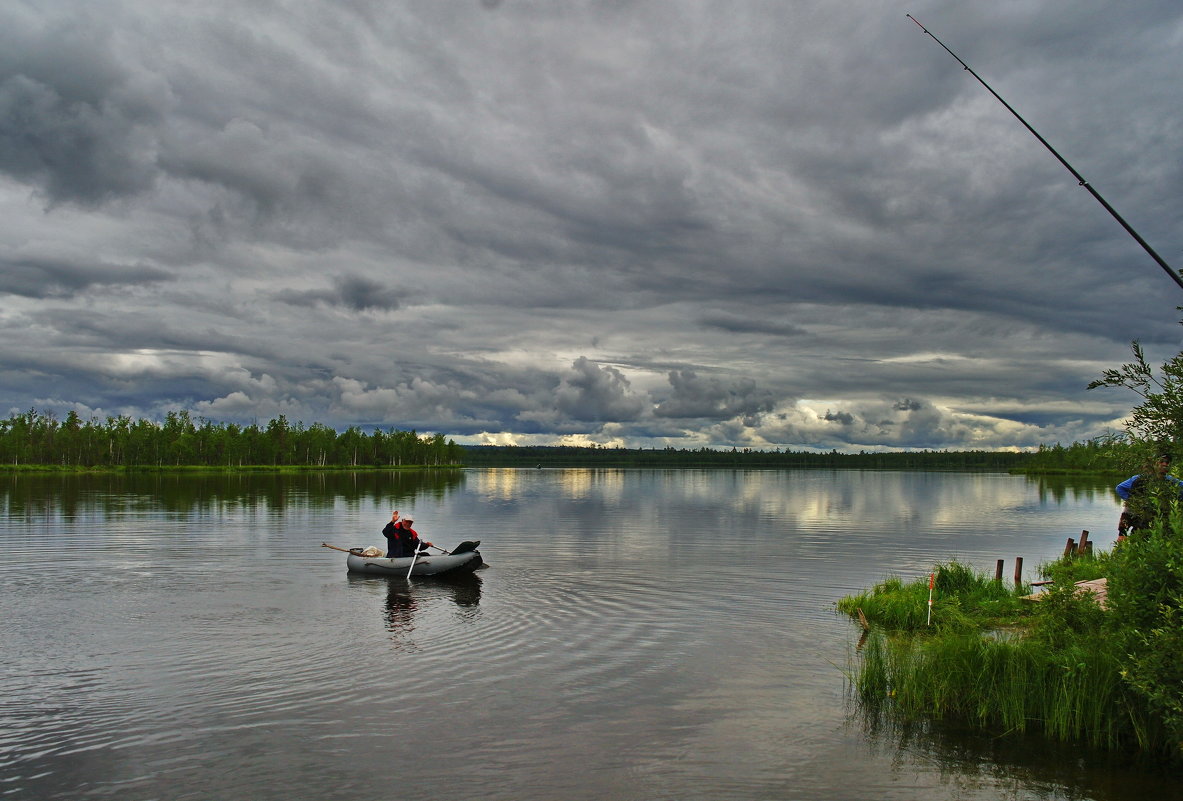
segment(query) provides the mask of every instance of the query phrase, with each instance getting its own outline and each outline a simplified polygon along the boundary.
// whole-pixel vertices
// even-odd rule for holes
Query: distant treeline
[[[1106,436],[1066,446],[1059,445],[1043,446],[1031,454],[1024,468],[1028,473],[1135,473],[1146,467],[1147,460],[1155,455],[1154,450],[1172,450],[1168,445],[1155,448],[1152,444],[1135,442],[1124,436]],[[1175,454],[1178,459],[1182,454]]]
[[[638,449],[591,446],[462,446],[440,434],[421,436],[412,430],[380,429],[367,433],[355,425],[339,432],[323,424],[290,423],[284,414],[262,425],[242,426],[192,418],[188,411],[168,412],[163,422],[124,416],[85,420],[72,411],[62,421],[52,414],[32,410],[0,421],[0,466],[55,466],[69,468],[171,466],[238,468],[259,466],[328,468],[466,465],[529,467],[537,466],[811,468],[954,470],[1000,470],[1038,474],[1069,472],[1116,473],[1138,470],[1151,452],[1119,435],[1066,445],[1044,446],[1033,452],[924,450],[920,451],[839,453],[780,450],[688,448]]]
[[[984,451],[948,451],[825,453],[780,450],[768,451],[748,449],[634,449],[603,447],[492,446],[464,446],[467,455],[465,461],[470,466],[562,467],[571,466],[640,467],[835,468],[864,469],[983,470],[1013,470],[1025,467],[1034,454],[1028,453]]]
[[[31,410],[0,422],[0,464],[8,466],[51,465],[76,468],[162,466],[240,467],[253,466],[378,467],[458,465],[464,460],[465,450],[441,434],[421,436],[414,431],[379,429],[367,434],[355,426],[339,432],[318,422],[306,427],[302,423],[290,424],[283,414],[262,426],[254,424],[246,426],[192,419],[188,411],[168,412],[163,423],[124,416],[83,420],[73,411],[60,421],[54,415]]]

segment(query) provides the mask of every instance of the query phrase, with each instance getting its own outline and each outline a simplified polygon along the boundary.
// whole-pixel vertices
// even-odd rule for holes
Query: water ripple
[[[455,495],[416,495],[417,513],[445,536],[479,540],[492,567],[462,582],[348,576],[342,555],[320,549],[320,542],[365,542],[355,532],[412,499],[346,491],[318,499],[234,488],[234,500],[110,492],[11,516],[0,528],[0,631],[6,664],[0,679],[0,795],[10,799],[287,798],[441,798],[440,774],[426,769],[432,757],[446,766],[452,796],[474,799],[720,798],[825,797],[825,782],[866,763],[852,786],[858,797],[887,797],[906,785],[919,801],[947,796],[942,777],[865,753],[862,738],[846,733],[841,670],[851,623],[833,614],[834,600],[893,573],[919,574],[955,554],[983,564],[1023,554],[1030,562],[1059,549],[1091,508],[1080,503],[1059,516],[1035,503],[1022,480],[735,472],[503,471]],[[975,527],[984,519],[996,521],[989,535]]]

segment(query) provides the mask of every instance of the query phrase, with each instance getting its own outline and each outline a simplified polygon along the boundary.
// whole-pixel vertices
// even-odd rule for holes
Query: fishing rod
[[[1080,186],[1084,187],[1143,248],[1179,287],[1183,289],[1183,278],[1169,266],[1166,262],[1100,194],[1096,189],[1009,104],[967,64],[937,37],[909,13],[905,15],[910,19],[957,61],[1039,140],[1078,181]]]

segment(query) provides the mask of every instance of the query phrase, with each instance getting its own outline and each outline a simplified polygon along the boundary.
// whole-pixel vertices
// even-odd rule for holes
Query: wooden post
[[[1004,565],[1004,560],[998,559],[996,566],[995,581],[1001,582],[1003,573]]]
[[[1074,538],[1068,537],[1063,556],[1065,559],[1071,556],[1075,553],[1076,547],[1076,542]]]
[[[1014,579],[1016,587],[1021,586],[1022,582],[1021,575],[1022,575],[1023,557],[1016,557],[1015,562],[1015,566]]]
[[[1081,532],[1080,540],[1077,546],[1076,552],[1078,555],[1082,555],[1089,551],[1089,547],[1091,544],[1088,539],[1089,533],[1086,529]]]

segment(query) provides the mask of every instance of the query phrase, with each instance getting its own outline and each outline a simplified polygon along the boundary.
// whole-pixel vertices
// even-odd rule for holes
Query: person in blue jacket
[[[1171,454],[1160,454],[1152,463],[1151,468],[1118,484],[1115,490],[1125,503],[1118,524],[1118,543],[1123,542],[1128,535],[1149,527],[1158,514],[1166,509],[1171,500],[1183,500],[1183,481],[1169,473],[1172,460]]]

